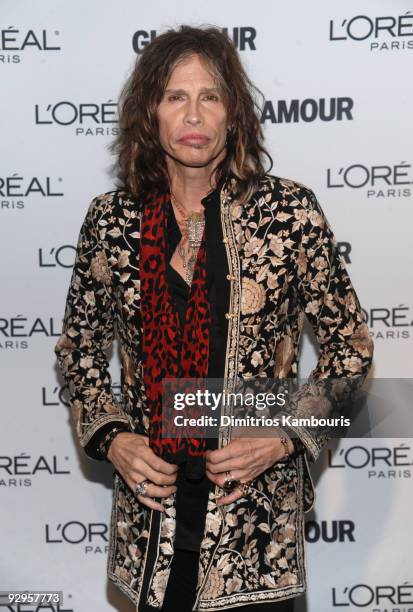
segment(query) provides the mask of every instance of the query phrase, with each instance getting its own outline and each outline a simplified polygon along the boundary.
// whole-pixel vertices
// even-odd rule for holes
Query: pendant
[[[200,247],[201,243],[204,225],[205,224],[203,212],[192,212],[188,214],[187,222],[189,246],[193,249],[197,249]]]

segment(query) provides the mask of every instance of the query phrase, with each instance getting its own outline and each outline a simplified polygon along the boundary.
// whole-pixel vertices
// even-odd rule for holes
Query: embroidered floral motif
[[[242,301],[241,310],[242,314],[250,314],[258,312],[264,306],[266,297],[264,285],[256,282],[252,278],[247,278],[243,281],[242,290]]]
[[[229,321],[226,373],[227,377],[297,377],[299,342],[305,315],[313,327],[320,345],[320,355],[309,384],[298,390],[285,410],[289,415],[328,414],[352,391],[348,388],[363,381],[372,362],[373,346],[364,317],[327,220],[312,190],[300,183],[268,174],[263,178],[258,192],[245,204],[234,200],[234,179],[225,184],[221,193],[221,214],[231,274],[235,277],[231,283],[232,315]],[[76,257],[67,298],[62,333],[55,346],[59,366],[69,388],[72,413],[80,443],[93,456],[92,436],[105,424],[120,421],[129,425],[131,431],[147,434],[149,427],[147,402],[140,359],[142,336],[140,309],[139,251],[141,203],[122,190],[98,195],[89,206],[79,235]],[[314,462],[328,440],[328,432],[310,428],[299,433],[305,452],[283,464],[276,464],[254,479],[250,495],[223,507],[216,505],[216,490],[210,492],[200,557],[195,609],[223,609],[244,603],[283,600],[306,591],[306,574],[304,540],[304,514],[314,505],[315,493],[308,462]],[[166,511],[162,516],[141,504],[115,471],[107,574],[133,602],[142,601],[161,608],[172,563],[176,523],[174,494],[164,500]],[[106,353],[116,333],[121,354],[121,396],[119,402],[113,394]],[[335,378],[335,385],[321,386],[320,381]],[[227,444],[230,438],[224,433],[219,444]],[[156,545],[151,553],[149,541]]]

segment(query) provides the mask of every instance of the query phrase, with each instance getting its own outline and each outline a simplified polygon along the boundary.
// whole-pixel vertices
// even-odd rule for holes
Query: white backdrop
[[[88,459],[77,445],[52,351],[60,330],[79,228],[92,197],[113,188],[107,147],[116,131],[116,100],[138,52],[153,35],[181,23],[224,26],[239,44],[240,56],[251,78],[266,96],[265,130],[267,146],[275,162],[271,173],[304,182],[314,190],[341,244],[348,269],[367,317],[376,345],[372,378],[412,378],[412,165],[412,100],[413,3],[399,0],[335,3],[319,0],[283,3],[209,0],[206,6],[192,2],[109,0],[2,0],[0,7],[1,159],[0,184],[0,259],[2,286],[0,351],[2,424],[0,434],[0,542],[0,589],[64,590],[64,611],[131,610],[132,606],[105,578],[106,551],[111,495],[111,467]],[[378,611],[413,610],[413,564],[411,556],[412,451],[410,438],[352,439],[332,441],[312,470],[318,496],[313,511],[306,515],[308,592],[295,608],[321,612],[337,609]],[[301,375],[306,376],[317,356],[310,335],[303,342]],[[111,366],[115,390],[119,383],[119,365],[115,344]],[[322,118],[323,105],[328,113],[331,105],[348,108],[342,116],[335,112],[330,121]]]

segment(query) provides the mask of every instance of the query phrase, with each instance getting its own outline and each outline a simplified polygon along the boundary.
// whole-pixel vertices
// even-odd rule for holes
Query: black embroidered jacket
[[[224,377],[230,382],[237,379],[297,377],[299,339],[306,316],[319,341],[319,358],[307,384],[292,395],[284,411],[286,416],[337,415],[353,392],[364,380],[372,362],[373,346],[361,307],[338,250],[334,235],[313,191],[299,182],[267,174],[256,193],[246,202],[236,201],[233,176],[224,182],[220,192],[221,225],[229,272],[230,289]],[[55,347],[60,369],[68,384],[80,443],[91,456],[97,457],[94,445],[87,445],[102,428],[123,422],[131,431],[148,432],[148,418],[141,360],[142,324],[140,314],[139,250],[141,202],[124,191],[110,191],[92,199],[80,231],[76,259],[68,293],[62,333]],[[282,600],[302,594],[307,589],[304,538],[304,514],[313,507],[315,495],[309,465],[315,461],[332,433],[328,428],[310,426],[297,428],[293,424],[288,433],[297,434],[306,452],[295,454],[287,463],[275,463],[253,481],[250,494],[229,505],[217,506],[218,487],[213,487],[209,493],[194,610],[216,610],[247,603]],[[143,506],[115,471],[107,574],[137,605],[140,601],[161,608],[174,553],[174,538],[176,530],[175,495],[164,498],[165,514]],[[121,358],[121,401],[115,400],[105,352],[117,334]],[[221,429],[217,446],[224,446],[230,442],[231,430]]]

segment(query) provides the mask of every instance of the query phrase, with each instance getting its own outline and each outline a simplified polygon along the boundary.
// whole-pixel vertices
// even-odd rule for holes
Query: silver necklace
[[[182,214],[184,221],[183,227],[180,225],[182,232],[182,238],[177,248],[177,252],[181,258],[183,267],[185,272],[185,279],[188,285],[191,285],[193,275],[198,251],[201,244],[202,236],[205,223],[204,211],[188,211],[177,199],[171,191],[171,198],[172,202]],[[185,243],[188,243],[188,248],[185,250]]]

